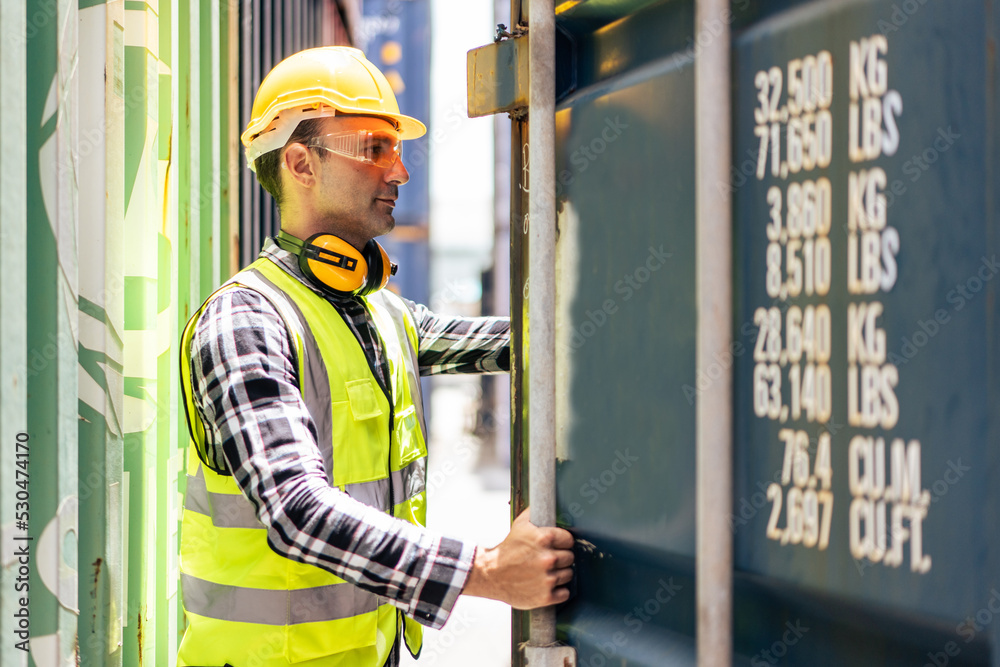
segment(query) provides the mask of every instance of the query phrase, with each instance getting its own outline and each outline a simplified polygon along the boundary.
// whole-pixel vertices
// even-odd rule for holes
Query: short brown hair
[[[272,197],[280,210],[283,203],[283,194],[281,178],[281,163],[284,147],[259,156],[255,162],[255,169],[258,182]],[[294,143],[308,144],[309,141],[324,134],[323,118],[312,118],[300,122],[284,146]],[[320,151],[320,159],[326,159],[326,151]]]

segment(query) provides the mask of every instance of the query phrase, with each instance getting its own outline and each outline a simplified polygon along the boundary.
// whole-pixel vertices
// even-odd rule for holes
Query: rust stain
[[[103,561],[101,557],[99,557],[93,562],[92,566],[94,570],[92,591],[90,593],[91,598],[96,600],[98,595],[99,586],[99,582]],[[96,627],[96,618],[97,606],[93,605],[92,624],[92,633]]]
[[[138,661],[139,666],[141,667],[143,663],[143,616],[141,608],[138,613],[137,635]]]
[[[162,225],[161,232],[164,236],[169,238],[168,231],[168,211],[169,193],[170,175],[172,163],[172,137],[173,127],[171,123],[171,129],[167,141],[168,153],[166,161],[166,169],[164,179],[164,188],[162,218]]]

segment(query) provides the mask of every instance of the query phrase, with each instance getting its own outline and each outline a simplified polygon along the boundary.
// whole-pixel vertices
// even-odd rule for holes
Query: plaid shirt
[[[287,330],[281,318],[267,300],[253,290],[236,288],[224,292],[211,301],[197,324],[192,346],[192,373],[195,402],[207,429],[208,453],[220,469],[229,470],[267,529],[270,547],[289,559],[322,567],[341,578],[382,597],[423,624],[433,628],[442,628],[467,580],[476,546],[438,535],[381,512],[328,485],[317,442],[316,428],[299,392],[297,372]],[[490,373],[510,371],[508,318],[458,318],[437,316],[421,305],[412,304],[419,332],[418,364],[421,376],[442,373]],[[388,372],[384,350],[364,307],[357,298],[328,299],[349,326],[385,385]],[[312,288],[297,266],[297,258],[268,239],[261,254],[276,261],[284,270]]]

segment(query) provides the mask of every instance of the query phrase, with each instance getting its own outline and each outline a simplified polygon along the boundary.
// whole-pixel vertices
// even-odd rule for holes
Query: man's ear
[[[302,144],[298,143],[292,143],[283,152],[281,168],[287,172],[290,178],[303,187],[312,187],[316,181],[314,169],[315,154]]]

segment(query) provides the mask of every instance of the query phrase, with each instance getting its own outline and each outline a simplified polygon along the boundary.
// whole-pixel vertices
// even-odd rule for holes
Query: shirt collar
[[[266,237],[263,248],[260,253],[260,257],[267,257],[283,268],[290,274],[297,278],[301,282],[308,284],[307,279],[301,271],[298,266],[297,256],[285,250],[278,245],[272,237]]]

